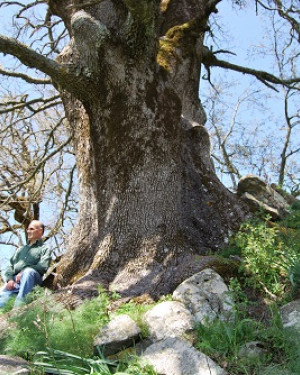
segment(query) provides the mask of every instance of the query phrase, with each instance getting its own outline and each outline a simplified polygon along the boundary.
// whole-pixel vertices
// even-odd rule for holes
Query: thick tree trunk
[[[80,215],[66,254],[58,266],[59,282],[67,283],[92,278],[125,295],[134,295],[148,292],[156,295],[170,292],[173,286],[173,279],[179,280],[185,269],[193,260],[195,254],[205,254],[217,251],[232,229],[237,228],[244,215],[244,211],[234,196],[216,178],[210,158],[209,137],[203,125],[205,116],[198,97],[198,93],[203,35],[201,28],[189,34],[190,26],[178,29],[174,28],[167,38],[173,43],[172,53],[164,46],[158,55],[158,27],[154,32],[147,12],[153,11],[152,16],[157,15],[157,2],[141,1],[142,6],[150,8],[136,10],[132,2],[127,0],[129,14],[122,2],[106,1],[92,7],[91,13],[74,9],[72,14],[66,12],[67,7],[52,1],[53,9],[63,17],[72,37],[67,62],[73,59],[80,62],[81,70],[94,79],[84,95],[77,93],[82,105],[65,95],[66,112],[74,131],[80,187]],[[176,48],[176,59],[174,43],[186,38],[187,48]],[[143,18],[138,14],[137,19],[130,24],[129,12],[143,12]],[[116,32],[114,40],[104,38],[108,33],[107,28]],[[188,11],[201,14],[203,9],[194,5]],[[126,40],[126,44],[118,43],[118,38]],[[176,21],[170,18],[168,28]],[[156,57],[160,62],[164,69],[157,64]],[[135,40],[132,48],[130,37]],[[188,28],[188,37],[183,33]]]
[[[216,178],[210,160],[208,135],[203,127],[181,117],[181,103],[177,95],[161,83],[155,85],[139,81],[139,87],[149,87],[132,100],[133,87],[129,84],[127,92],[116,92],[105,107],[96,101],[94,108],[89,108],[91,123],[90,136],[85,117],[76,119],[77,162],[80,182],[80,217],[69,246],[69,250],[58,268],[58,273],[62,275],[65,282],[76,281],[84,272],[124,294],[137,294],[145,292],[167,292],[175,272],[183,272],[183,265],[191,261],[193,254],[205,254],[216,251],[228,236],[228,232],[237,227],[244,214],[235,198]],[[152,100],[147,102],[147,96]]]

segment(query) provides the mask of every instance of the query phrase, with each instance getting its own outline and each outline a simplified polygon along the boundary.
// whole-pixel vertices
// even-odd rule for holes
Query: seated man
[[[40,285],[42,282],[42,277],[49,267],[51,259],[51,252],[41,239],[44,232],[44,225],[39,221],[33,220],[27,229],[28,244],[18,249],[10,259],[10,263],[4,273],[4,277],[6,284],[0,293],[0,309],[4,307],[12,295],[17,294],[14,307],[18,307],[24,303],[24,298],[36,285]]]

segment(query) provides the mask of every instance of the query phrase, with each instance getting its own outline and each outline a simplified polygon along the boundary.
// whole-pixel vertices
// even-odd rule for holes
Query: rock
[[[293,301],[281,307],[280,312],[281,317],[283,326],[285,328],[292,328],[300,332],[300,299]]]
[[[141,359],[143,363],[148,363],[153,366],[156,372],[161,375],[225,375],[226,372],[207,356],[192,347],[192,345],[186,341],[178,338],[168,338],[153,344],[147,348]]]
[[[241,357],[243,357],[255,359],[259,360],[265,353],[266,355],[266,351],[264,347],[261,342],[256,341],[252,341],[247,343],[239,350],[238,356]]]
[[[272,220],[277,220],[283,217],[280,213],[279,210],[272,207],[262,202],[257,199],[252,195],[251,194],[246,192],[241,197],[248,205],[251,211],[255,213],[263,212],[266,214],[270,215]]]
[[[117,353],[117,352],[135,344],[135,342],[140,340],[141,330],[133,319],[132,319],[127,315],[124,314],[117,316],[113,319],[105,326],[101,330],[94,342],[94,348],[97,355],[97,346],[105,356],[111,355]]]
[[[30,374],[30,370],[29,366],[27,362],[21,358],[17,357],[13,357],[4,355],[0,355],[0,375],[13,375]]]
[[[248,205],[251,211],[255,213],[262,211],[266,213],[271,215],[272,219],[276,220],[284,217],[289,214],[289,205],[282,195],[266,184],[263,180],[256,176],[252,175],[247,175],[239,180],[237,191],[237,195],[241,197]]]
[[[228,293],[229,291],[227,286],[219,275],[214,270],[207,268],[191,277],[178,286],[173,295],[173,299],[182,302],[190,311],[194,317],[195,321],[203,324],[207,321],[213,320],[214,318],[227,319],[232,316],[233,302],[231,297]]]
[[[157,305],[146,313],[145,312],[144,319],[146,324],[149,330],[150,338],[154,340],[160,340],[169,337],[181,337],[185,333],[193,329],[194,320],[189,310],[187,310],[183,304],[177,301],[167,301],[161,303]]]
[[[296,197],[289,193],[285,191],[281,188],[276,185],[277,184],[272,183],[270,186],[281,195],[290,206],[299,207],[300,203],[300,202]]]

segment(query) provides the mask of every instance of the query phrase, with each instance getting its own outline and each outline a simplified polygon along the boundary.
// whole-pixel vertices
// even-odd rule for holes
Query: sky
[[[243,93],[254,89],[260,92],[241,106],[237,118],[237,122],[248,127],[248,137],[253,132],[253,140],[256,136],[257,146],[263,148],[265,141],[273,148],[274,165],[280,157],[283,138],[286,132],[286,124],[284,114],[284,104],[282,92],[279,86],[279,94],[270,89],[252,77],[220,68],[212,68],[211,74],[213,83],[223,80],[232,80],[232,88],[226,90],[227,97],[233,103],[226,108],[226,104],[218,107],[219,111],[224,111],[222,126],[229,127],[234,105]],[[264,48],[272,42],[272,33],[265,28],[269,26],[261,10],[256,15],[255,10],[255,4],[251,1],[248,8],[233,10],[229,1],[223,1],[218,5],[220,21],[226,31],[219,48],[224,49],[224,39],[227,44],[225,48],[236,54],[236,56],[223,54],[217,55],[219,59],[227,60],[233,63],[259,70],[264,70],[273,73],[274,63],[272,56],[263,53]],[[261,174],[268,183],[275,182],[276,175],[262,169]],[[201,80],[200,97],[204,98],[207,92],[211,88],[207,81]],[[299,156],[290,159],[296,165],[293,169],[294,175],[300,179],[299,162]],[[299,93],[296,101],[290,103],[290,108],[294,113],[299,112]],[[300,125],[293,133],[295,143],[300,141]],[[219,176],[225,185],[229,184],[228,177],[224,175]],[[244,174],[252,172],[245,164],[245,169],[241,169]],[[210,43],[208,39],[206,44],[210,47]],[[205,109],[208,114],[209,105]],[[215,45],[213,49],[219,49]],[[300,52],[298,44],[298,53]],[[209,127],[209,123],[205,124]]]
[[[271,59],[266,56],[261,56],[254,59],[251,54],[252,49],[259,50],[262,46],[267,41],[265,35],[265,20],[255,13],[255,6],[252,1],[250,6],[243,10],[233,10],[230,1],[224,0],[218,5],[220,20],[226,30],[219,48],[224,48],[224,39],[227,44],[226,49],[236,53],[236,56],[229,55],[229,60],[233,63],[252,67],[252,68],[268,70],[271,66]],[[265,124],[264,131],[275,132],[275,121],[270,121],[270,119],[281,118],[283,109],[282,97],[269,90],[268,97],[267,113],[262,113],[260,107],[252,106],[244,107],[240,114],[239,121],[249,124],[249,129],[254,123]],[[237,82],[228,93],[234,106],[235,100],[246,90],[252,87],[254,79],[250,77],[246,77],[240,74],[217,68],[212,68],[212,79],[214,83],[219,79],[231,79]],[[12,31],[9,26],[11,17],[10,8],[2,8],[0,11],[0,33],[6,34],[8,30]],[[204,102],[206,92],[211,88],[207,81],[201,80],[200,96]],[[4,265],[8,257],[13,250],[3,252],[1,248],[0,255],[0,267]],[[230,119],[230,113],[224,115],[224,121],[228,123]],[[225,60],[228,58],[223,54],[217,56]],[[300,139],[299,129],[295,136]],[[223,177],[223,182],[228,183],[226,177]],[[266,89],[261,83],[260,89]],[[26,85],[22,88],[26,91]],[[205,73],[203,69],[202,74]],[[216,35],[218,34],[216,29]],[[207,43],[210,43],[208,39]]]

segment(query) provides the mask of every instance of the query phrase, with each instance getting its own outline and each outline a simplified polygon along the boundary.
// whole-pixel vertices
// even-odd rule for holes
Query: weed
[[[15,302],[16,296],[14,295],[12,296],[11,296],[5,306],[0,309],[0,314],[3,314],[8,312],[12,310]]]
[[[205,325],[200,325],[196,326],[197,343],[195,344],[196,348],[212,358],[223,366],[226,364],[226,370],[232,375],[271,374],[271,368],[275,368],[279,371],[285,369],[299,373],[300,365],[300,358],[299,339],[296,333],[288,332],[283,328],[279,312],[277,306],[274,304],[270,306],[270,313],[271,317],[270,321],[267,325],[256,321],[247,317],[246,312],[247,299],[240,288],[236,279],[231,282],[231,290],[237,300],[242,301],[237,303],[234,310],[235,314],[233,319],[229,321],[225,321],[215,320]],[[247,343],[254,341],[258,343],[258,345],[261,349],[260,354],[254,355],[241,355],[241,354]],[[285,372],[278,372],[279,375]]]
[[[134,375],[156,375],[156,373],[150,365],[141,365],[135,358],[126,363],[105,359],[100,353],[100,358],[85,358],[61,351],[48,349],[46,351],[37,353],[34,360],[34,365],[37,370],[42,368],[45,372],[49,372],[53,374],[70,375],[84,375],[88,374],[99,375],[125,375],[129,374]]]
[[[246,282],[253,287],[262,290],[274,299],[278,298],[282,298],[287,290],[287,286],[289,283],[289,275],[292,264],[295,264],[295,260],[300,260],[300,253],[299,249],[294,242],[290,240],[290,236],[286,236],[275,226],[269,227],[267,222],[258,221],[244,223],[239,232],[231,239],[229,248],[238,249],[243,260],[243,262],[240,270],[244,272],[247,276]]]
[[[13,320],[15,324],[15,328],[11,329],[5,341],[5,353],[13,355],[20,355],[24,357],[31,357],[38,351],[44,351],[47,346],[58,350],[69,351],[76,355],[86,356],[92,354],[94,338],[101,328],[101,326],[107,323],[109,319],[107,311],[109,300],[107,294],[101,292],[98,297],[92,300],[85,302],[75,310],[71,311],[60,304],[50,295],[38,300],[30,305],[20,314],[14,316]]]

